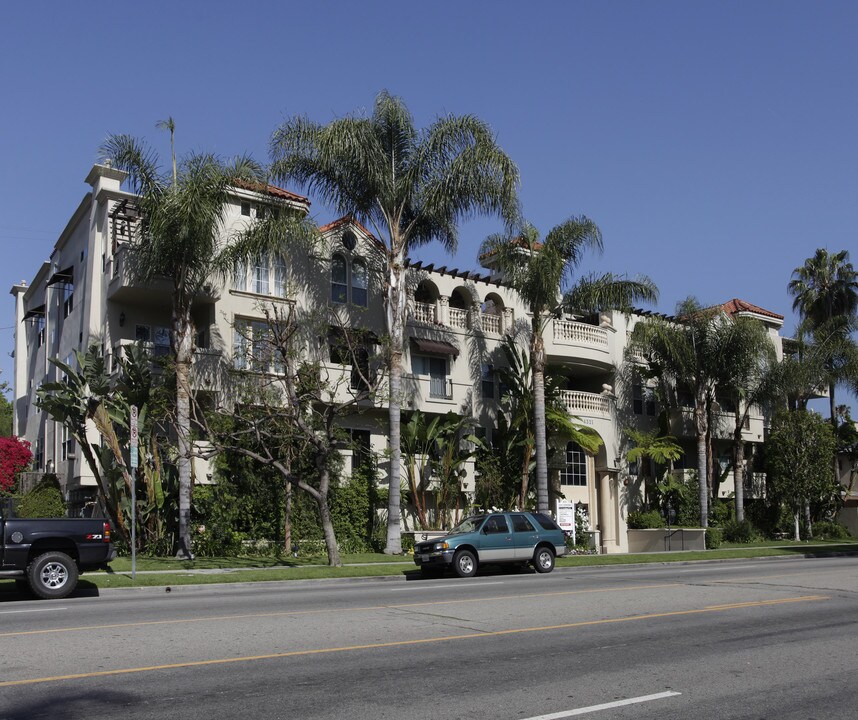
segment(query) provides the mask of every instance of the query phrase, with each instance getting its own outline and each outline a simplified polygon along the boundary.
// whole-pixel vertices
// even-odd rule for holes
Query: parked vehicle
[[[14,578],[20,590],[29,590],[38,597],[44,599],[61,599],[74,591],[81,571],[102,567],[117,555],[111,539],[111,527],[107,520],[96,518],[66,518],[36,519],[11,517],[7,508],[0,507],[0,578]]]
[[[428,541],[417,543],[414,550],[414,561],[426,575],[451,567],[461,577],[473,576],[481,564],[509,564],[532,565],[538,573],[547,573],[553,570],[556,557],[564,555],[566,551],[564,534],[555,521],[543,513],[519,512],[481,514],[468,517],[443,537]]]

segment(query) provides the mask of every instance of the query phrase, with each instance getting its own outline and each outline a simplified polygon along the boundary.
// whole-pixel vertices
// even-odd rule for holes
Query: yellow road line
[[[147,672],[238,663],[345,652],[409,646],[463,640],[488,638],[509,635],[569,629],[607,624],[622,623],[662,618],[724,611],[781,604],[827,600],[828,596],[801,596],[795,597],[701,608],[579,622],[554,625],[481,632],[459,635],[327,648],[310,649],[260,655],[186,662],[47,677],[0,682],[0,687],[8,687],[67,680],[84,679]]]
[[[511,596],[496,596],[485,598],[469,598],[454,600],[428,601],[348,608],[317,610],[289,611],[199,617],[96,625],[0,633],[0,637],[10,637],[62,633],[159,625],[193,623],[242,619],[327,614],[341,614],[351,612],[364,612],[415,607],[488,602],[573,595],[610,592],[614,593],[650,589],[658,589],[681,586],[680,582],[666,584],[643,585],[620,588],[599,588],[595,589],[526,594]]]

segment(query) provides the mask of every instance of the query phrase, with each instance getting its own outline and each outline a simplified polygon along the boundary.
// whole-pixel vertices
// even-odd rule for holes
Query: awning
[[[417,348],[422,352],[453,356],[455,359],[459,354],[459,349],[450,343],[444,341],[419,338],[411,338]]]
[[[53,274],[46,284],[48,286],[61,283],[64,284],[73,284],[73,267],[70,267]]]
[[[38,317],[44,317],[46,313],[46,305],[41,305],[26,312],[23,318],[24,321]]]

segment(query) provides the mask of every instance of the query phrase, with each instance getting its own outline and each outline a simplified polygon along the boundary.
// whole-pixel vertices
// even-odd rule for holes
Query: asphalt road
[[[101,591],[101,595],[48,602],[0,601],[0,718],[6,720],[130,718],[162,719],[428,719],[557,720],[568,717],[667,719],[671,718],[780,720],[858,717],[854,679],[858,663],[858,557],[559,569],[549,575],[495,573],[471,579],[366,579],[275,583]]]

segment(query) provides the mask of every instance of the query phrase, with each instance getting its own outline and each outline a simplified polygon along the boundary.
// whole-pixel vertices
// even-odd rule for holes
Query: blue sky
[[[669,312],[689,294],[708,305],[738,297],[786,316],[786,333],[796,324],[786,286],[792,271],[819,247],[849,251],[858,263],[858,94],[858,4],[851,2],[540,2],[359,2],[265,3],[250,2],[18,3],[3,5],[0,71],[4,111],[0,113],[1,285],[32,279],[88,187],[82,182],[107,134],[124,132],[147,138],[166,158],[169,138],[154,123],[172,114],[177,123],[177,150],[208,150],[227,156],[246,151],[265,161],[270,134],[283,119],[299,113],[321,121],[369,108],[382,87],[404,98],[421,126],[443,113],[473,113],[487,121],[522,172],[521,196],[526,217],[544,233],[570,215],[587,214],[602,228],[606,252],[585,262],[583,269],[649,275],[660,288],[659,310]],[[458,268],[476,268],[476,249],[485,235],[501,228],[494,220],[465,223],[455,258],[430,245],[414,255]],[[11,380],[13,302],[10,296],[0,335],[0,378]],[[318,201],[313,206],[320,223],[334,218]]]

